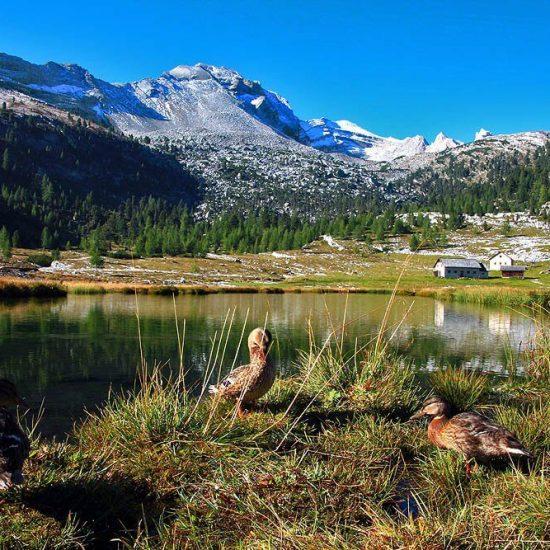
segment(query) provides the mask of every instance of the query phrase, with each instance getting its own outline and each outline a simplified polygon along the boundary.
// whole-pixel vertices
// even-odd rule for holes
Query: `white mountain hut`
[[[503,252],[498,252],[489,258],[489,271],[500,271],[502,267],[514,266],[514,262],[513,258],[509,255]]]

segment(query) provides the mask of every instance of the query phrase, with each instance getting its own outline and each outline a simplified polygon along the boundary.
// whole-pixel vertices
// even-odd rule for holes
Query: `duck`
[[[248,335],[248,346],[250,354],[250,363],[233,369],[219,384],[209,386],[209,394],[237,401],[237,414],[241,419],[244,415],[243,405],[253,403],[267,393],[273,385],[276,374],[275,366],[269,359],[268,355],[272,340],[272,336],[269,330],[262,328],[256,328]]]
[[[24,482],[24,478],[22,472],[24,464],[29,455],[30,447],[28,438],[12,414],[6,407],[21,405],[28,408],[25,402],[19,397],[15,385],[8,380],[0,379],[0,491],[4,491],[9,489]]]
[[[466,467],[468,473],[470,471],[469,462],[473,459],[480,463],[485,464],[500,460],[509,460],[514,458],[533,459],[533,454],[523,446],[517,437],[505,428],[493,422],[484,416],[474,412],[464,412],[451,416],[451,407],[441,398],[437,396],[432,396],[425,401],[421,410],[412,416],[410,420],[415,420],[426,415],[432,417],[428,427],[428,439],[439,448],[454,450],[463,454],[467,460]]]

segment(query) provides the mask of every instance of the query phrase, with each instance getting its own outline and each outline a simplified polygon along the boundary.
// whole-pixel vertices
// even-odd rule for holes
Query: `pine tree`
[[[8,148],[5,148],[3,153],[2,166],[2,170],[6,172],[10,171],[11,165],[9,150]]]
[[[90,251],[90,264],[91,266],[96,268],[100,268],[104,267],[104,260],[97,245],[94,245]]]
[[[6,227],[4,225],[0,231],[0,252],[5,260],[9,259],[11,256],[11,241],[9,233]]]
[[[413,233],[410,238],[409,241],[409,247],[412,252],[417,251],[420,247],[420,241],[417,234]]]
[[[386,232],[383,219],[379,219],[377,225],[375,229],[375,236],[376,240],[380,241],[384,241],[386,233]]]
[[[47,226],[46,225],[43,229],[41,236],[41,244],[43,249],[50,249],[52,246],[52,237],[50,232]]]
[[[41,185],[41,189],[42,201],[46,204],[50,204],[53,200],[54,195],[54,191],[53,186],[47,175],[44,175],[42,179]]]
[[[510,223],[509,219],[506,219],[502,225],[501,228],[501,234],[505,236],[510,236],[512,233],[512,227]]]
[[[90,256],[90,266],[97,268],[102,268],[104,265],[104,260],[102,255],[106,250],[106,245],[97,231],[94,231],[86,241],[86,249]]]

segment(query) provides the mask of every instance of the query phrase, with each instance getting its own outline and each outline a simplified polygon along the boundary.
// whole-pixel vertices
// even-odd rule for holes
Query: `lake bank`
[[[433,276],[432,268],[438,256],[422,251],[416,254],[404,254],[380,251],[353,240],[342,240],[332,245],[325,241],[316,241],[304,249],[260,254],[210,254],[202,258],[181,257],[125,258],[106,257],[103,268],[91,268],[88,255],[78,251],[63,251],[60,260],[51,266],[38,269],[27,261],[36,251],[19,249],[9,263],[14,274],[19,269],[19,277],[0,277],[0,297],[51,296],[70,293],[79,294],[133,293],[153,295],[231,293],[299,293],[392,293],[397,285],[397,292],[403,295],[431,296],[439,299],[478,303],[518,306],[542,305],[548,307],[550,303],[550,252],[545,260],[531,261],[524,280],[504,279],[494,272],[488,280],[464,279],[441,279]]]
[[[233,405],[210,399],[199,401],[185,392],[183,378],[163,379],[158,369],[142,380],[141,389],[109,398],[107,405],[73,430],[68,441],[54,442],[33,438],[34,451],[26,468],[27,482],[21,489],[4,493],[0,521],[0,545],[33,547],[158,548],[199,548],[222,547],[326,549],[461,547],[541,547],[549,542],[550,483],[547,476],[550,459],[550,347],[547,333],[534,350],[526,376],[494,384],[484,375],[446,368],[421,381],[405,363],[380,348],[366,348],[357,358],[360,369],[350,369],[350,358],[340,355],[337,338],[332,338],[328,347],[313,347],[312,354],[301,362],[299,376],[279,378],[275,386],[243,420],[235,418]],[[427,440],[425,425],[407,421],[431,390],[445,396],[457,410],[480,409],[513,431],[537,457],[529,469],[493,469],[482,466],[467,474],[462,456],[434,448]]]
[[[47,410],[41,426],[41,433],[59,437],[71,430],[74,421],[82,418],[85,410],[94,410],[106,400],[110,391],[132,390],[142,359],[152,365],[160,363],[173,373],[183,363],[192,384],[204,378],[212,345],[211,340],[223,332],[227,335],[224,345],[217,353],[216,364],[221,376],[233,365],[247,362],[246,349],[240,341],[242,335],[256,326],[268,325],[275,339],[273,357],[284,376],[294,375],[300,355],[309,349],[310,341],[322,342],[334,331],[342,335],[341,346],[352,355],[356,342],[370,342],[386,324],[385,332],[392,351],[405,358],[419,371],[426,372],[448,365],[504,376],[511,364],[520,371],[524,363],[523,353],[533,338],[535,327],[526,310],[438,300],[428,297],[362,293],[225,293],[197,295],[108,294],[69,294],[65,297],[0,301],[0,378],[8,378],[17,384],[34,410],[39,408],[43,399]],[[178,347],[178,331],[185,344],[183,357]]]
[[[455,286],[455,281],[439,280],[436,287],[432,281],[425,286],[403,283],[394,289],[384,286],[355,286],[351,284],[325,285],[320,279],[313,285],[311,280],[300,283],[290,282],[284,284],[226,285],[163,285],[138,283],[134,284],[96,281],[68,281],[56,279],[22,279],[11,277],[0,277],[0,298],[44,298],[65,296],[69,294],[80,294],[84,295],[101,294],[178,295],[197,295],[235,293],[319,293],[380,294],[428,297],[445,300],[488,305],[523,306],[540,306],[550,309],[550,289],[537,289],[514,286],[493,285],[491,280],[470,285],[465,281],[460,281],[460,286]]]

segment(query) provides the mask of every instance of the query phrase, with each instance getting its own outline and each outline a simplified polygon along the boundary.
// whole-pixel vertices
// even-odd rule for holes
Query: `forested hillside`
[[[61,248],[68,241],[75,244],[92,230],[104,224],[126,199],[137,201],[141,198],[151,196],[192,208],[199,197],[199,183],[191,176],[170,156],[69,114],[65,120],[47,116],[31,116],[17,111],[17,105],[4,102],[0,105],[0,213],[1,225],[6,227],[10,233],[18,232],[20,244],[31,246],[44,244]]]
[[[19,103],[16,99],[0,104],[0,231],[0,247],[7,251],[10,245],[51,248],[80,246],[98,255],[113,247],[139,256],[188,254],[195,255],[210,252],[260,252],[301,247],[324,233],[370,241],[383,241],[388,235],[422,232],[421,242],[440,240],[444,231],[461,227],[463,214],[528,210],[538,215],[548,216],[541,208],[549,200],[550,162],[550,144],[530,154],[502,155],[484,160],[483,177],[471,177],[470,157],[449,155],[391,185],[416,190],[413,200],[410,192],[397,201],[391,201],[374,192],[348,196],[328,186],[324,192],[308,189],[309,217],[287,203],[288,213],[283,213],[251,193],[245,170],[239,167],[241,187],[230,191],[238,199],[215,215],[200,207],[214,193],[195,171],[193,176],[184,168],[187,150],[168,147],[154,148],[146,140],[142,143],[42,103]],[[415,215],[431,209],[449,215],[442,227],[431,228],[428,217]],[[258,192],[270,190],[272,202],[277,200],[276,186],[266,181]]]
[[[486,213],[521,211],[527,210],[536,215],[541,214],[541,209],[550,199],[550,142],[533,152],[522,155],[518,153],[511,156],[500,155],[493,159],[489,159],[483,167],[483,177],[472,178],[471,156],[457,160],[450,154],[446,163],[441,162],[414,172],[405,179],[404,185],[408,187],[416,186],[419,190],[419,204],[429,209],[447,213],[453,212],[472,215],[482,215]],[[475,160],[478,165],[484,158],[478,156]]]

